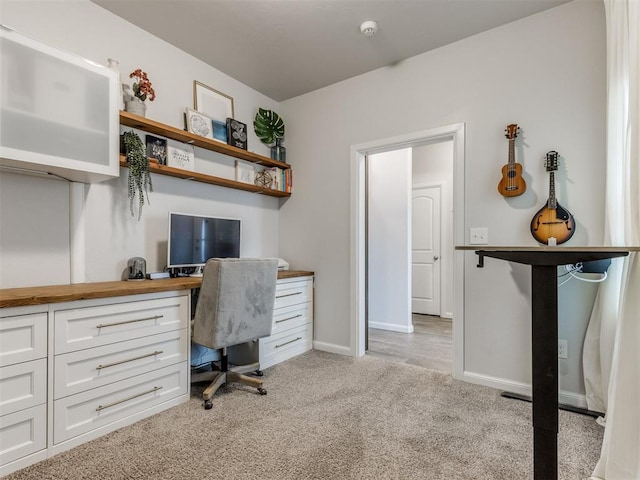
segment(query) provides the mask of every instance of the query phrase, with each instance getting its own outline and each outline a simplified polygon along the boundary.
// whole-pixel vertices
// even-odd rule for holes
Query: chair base
[[[236,371],[231,370],[227,371],[212,371],[193,374],[191,378],[191,383],[207,382],[211,382],[204,391],[202,395],[205,409],[212,409],[212,398],[219,388],[228,383],[237,382],[251,387],[255,387],[260,395],[266,395],[267,391],[263,386],[264,380],[252,377]],[[242,366],[242,370],[246,370],[247,366]]]

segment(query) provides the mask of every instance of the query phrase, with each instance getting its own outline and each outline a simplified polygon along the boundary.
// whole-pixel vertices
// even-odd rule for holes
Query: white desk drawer
[[[187,361],[188,349],[187,329],[183,329],[155,335],[56,356],[55,361],[55,376],[54,395],[56,399],[115,382],[173,364]]]
[[[311,278],[304,279],[306,280],[286,281],[278,281],[276,288],[276,297],[274,307],[276,309],[291,305],[299,304],[312,301],[313,291],[313,282]]]
[[[55,311],[55,355],[122,341],[179,329],[187,328],[190,315],[188,311],[189,301],[187,295],[165,298],[115,303],[89,307]]]
[[[0,417],[0,465],[3,465],[46,448],[46,404],[21,410],[15,413]]]
[[[54,403],[54,445],[111,423],[187,393],[188,389],[187,379],[189,370],[183,362],[151,372],[108,385],[57,400]]]
[[[22,315],[0,318],[0,366],[4,366],[45,357],[47,354],[47,313],[44,312],[26,315]]]
[[[312,321],[312,304],[308,302],[300,305],[295,305],[284,307],[274,311],[272,331],[272,336],[280,333],[288,329],[304,325]]]
[[[290,358],[306,351],[311,350],[313,337],[312,324],[308,324],[288,330],[280,334],[264,338],[260,340],[260,367],[265,368]]]
[[[47,360],[43,358],[38,360],[4,367],[0,368],[0,415],[4,415],[35,406],[46,402],[47,382]]]

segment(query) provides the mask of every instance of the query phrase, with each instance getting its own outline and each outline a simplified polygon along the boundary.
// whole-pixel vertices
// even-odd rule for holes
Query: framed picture
[[[241,149],[247,150],[247,125],[232,118],[227,118],[226,130],[227,136],[226,140],[228,144]]]
[[[146,153],[148,158],[155,160],[161,165],[165,165],[167,157],[167,140],[151,135],[145,135],[146,149]]]
[[[195,171],[195,162],[194,147],[180,142],[169,140],[167,147],[167,165],[175,168],[192,171]]]
[[[227,128],[225,122],[213,119],[212,121],[213,139],[226,144],[227,142]]]
[[[256,172],[253,163],[243,162],[239,160],[236,160],[236,181],[250,184],[254,184]]]
[[[234,118],[234,103],[233,98],[202,83],[194,80],[194,109],[209,117],[214,120],[220,121],[224,123],[228,117]]]
[[[186,127],[189,132],[203,137],[213,139],[212,119],[200,112],[187,108],[186,111]]]

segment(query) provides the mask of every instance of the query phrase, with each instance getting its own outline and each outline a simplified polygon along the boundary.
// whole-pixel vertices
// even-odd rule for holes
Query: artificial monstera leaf
[[[259,139],[264,143],[268,145],[274,144],[276,139],[284,137],[285,127],[283,119],[276,113],[270,110],[259,108],[254,120],[254,130]]]

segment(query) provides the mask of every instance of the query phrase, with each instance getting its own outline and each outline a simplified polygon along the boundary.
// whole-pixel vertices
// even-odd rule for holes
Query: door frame
[[[351,270],[351,317],[351,356],[358,357],[365,355],[365,313],[366,309],[365,298],[366,265],[365,261],[366,243],[365,217],[366,207],[366,174],[366,155],[411,147],[446,140],[453,140],[453,211],[454,244],[464,245],[464,225],[465,123],[458,123],[450,125],[393,137],[386,138],[351,146],[351,168],[350,176],[351,198]],[[454,251],[454,284],[452,328],[453,332],[453,378],[462,378],[464,370],[464,257],[461,251]]]

